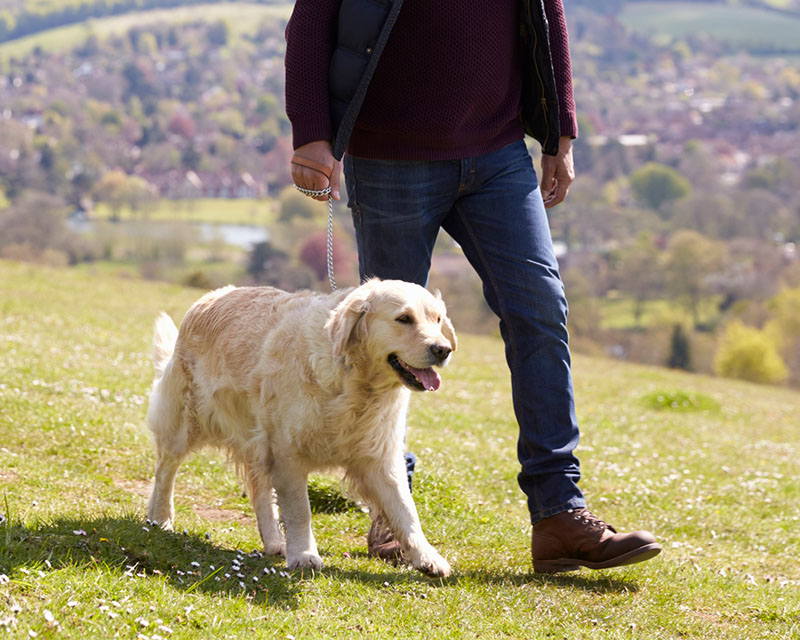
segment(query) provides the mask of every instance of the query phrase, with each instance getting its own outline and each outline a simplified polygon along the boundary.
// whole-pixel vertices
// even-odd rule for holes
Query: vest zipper
[[[545,138],[542,147],[546,148],[550,135],[550,125],[547,110],[548,112],[544,82],[536,58],[535,51],[538,45],[538,36],[533,25],[533,20],[531,10],[531,2],[534,0],[526,0],[527,12],[528,14],[529,26],[533,35],[533,44],[531,54],[534,67],[539,81],[541,93],[541,103],[545,124]]]

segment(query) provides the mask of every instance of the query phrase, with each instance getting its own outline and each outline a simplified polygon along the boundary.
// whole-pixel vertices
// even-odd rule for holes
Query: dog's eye
[[[441,324],[442,320],[442,317],[441,316],[437,316],[437,323],[440,324]]]
[[[404,324],[413,324],[413,319],[411,315],[407,314],[403,314],[394,319],[398,322]]]

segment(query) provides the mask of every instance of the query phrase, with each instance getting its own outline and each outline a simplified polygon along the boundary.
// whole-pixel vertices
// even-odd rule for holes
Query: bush
[[[323,205],[302,194],[290,186],[284,189],[279,196],[280,206],[280,213],[279,218],[280,222],[288,222],[297,218],[308,220],[314,218],[317,213],[321,216],[324,212]]]
[[[37,262],[59,266],[66,263],[73,263],[90,258],[90,250],[86,243],[69,229],[66,223],[65,206],[62,200],[49,195],[31,192],[24,195],[0,213],[0,255],[8,259]]]
[[[201,269],[197,269],[186,275],[181,281],[184,286],[205,290],[210,290],[214,288],[213,282],[210,276],[206,272]]]
[[[778,383],[788,378],[788,370],[774,342],[766,332],[745,325],[737,320],[727,326],[723,334],[715,357],[714,368],[717,374],[727,377],[762,383]]]
[[[681,412],[700,411],[718,411],[720,407],[719,403],[711,397],[699,392],[689,392],[682,390],[670,390],[668,391],[655,391],[647,394],[642,398],[644,403],[650,408],[661,411],[677,411]]]

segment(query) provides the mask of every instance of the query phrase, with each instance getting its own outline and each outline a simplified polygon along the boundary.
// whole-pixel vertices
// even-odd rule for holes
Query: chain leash
[[[321,190],[310,190],[294,185],[299,192],[307,196],[313,197],[328,196],[328,216],[327,239],[327,272],[331,288],[335,292],[337,289],[334,276],[333,259],[333,199],[331,195],[331,187],[329,186]]]

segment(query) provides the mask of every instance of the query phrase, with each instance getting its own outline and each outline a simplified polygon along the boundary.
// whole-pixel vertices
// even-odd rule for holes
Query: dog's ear
[[[333,345],[333,356],[343,355],[356,343],[362,338],[366,330],[364,319],[371,307],[368,297],[362,289],[358,288],[351,293],[331,312],[325,326]]]
[[[451,321],[447,315],[443,316],[442,330],[442,334],[450,341],[453,352],[457,349],[457,341],[455,331]]]

